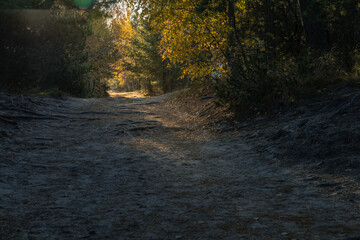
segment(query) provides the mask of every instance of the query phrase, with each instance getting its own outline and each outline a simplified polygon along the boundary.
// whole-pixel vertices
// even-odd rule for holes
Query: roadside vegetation
[[[81,97],[101,97],[106,95],[109,88],[127,91],[139,90],[148,95],[155,95],[186,88],[216,96],[217,103],[235,110],[265,107],[278,103],[292,103],[301,98],[314,95],[335,84],[358,84],[360,76],[360,4],[354,0],[335,1],[303,0],[274,1],[266,0],[185,0],[179,1],[151,0],[95,1],[88,0],[66,1],[49,0],[17,1],[0,0],[1,14],[0,32],[2,36],[0,45],[1,77],[0,90],[11,92],[58,92]]]

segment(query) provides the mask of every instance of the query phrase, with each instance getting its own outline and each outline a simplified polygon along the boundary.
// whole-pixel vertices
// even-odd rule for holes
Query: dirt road
[[[0,112],[18,123],[1,122],[2,132],[0,143],[0,239],[180,239],[346,239],[360,235],[360,223],[359,202],[352,203],[343,201],[336,195],[321,194],[313,183],[317,176],[303,175],[297,169],[283,167],[278,161],[265,161],[266,157],[259,155],[245,142],[235,136],[220,136],[179,121],[165,109],[159,110],[165,97],[139,98],[135,95],[118,95],[105,99],[82,99],[68,98],[64,100],[36,97],[15,99],[3,94],[0,99]],[[18,111],[5,106],[22,106]]]

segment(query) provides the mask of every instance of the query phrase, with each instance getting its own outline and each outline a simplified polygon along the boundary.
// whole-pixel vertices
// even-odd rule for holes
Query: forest
[[[125,0],[121,1],[61,0],[0,0],[1,15],[0,28],[1,39],[0,48],[1,78],[0,87],[2,91],[22,93],[66,94],[81,97],[105,97],[109,88],[127,91],[139,90],[151,96],[186,88],[194,89],[198,92],[214,93],[218,103],[234,109],[247,108],[254,105],[267,105],[278,102],[291,103],[299,99],[316,94],[330,86],[338,83],[355,84],[359,83],[360,65],[360,3],[353,0],[286,0],[282,1],[262,0],[184,0],[180,1],[160,0]]]

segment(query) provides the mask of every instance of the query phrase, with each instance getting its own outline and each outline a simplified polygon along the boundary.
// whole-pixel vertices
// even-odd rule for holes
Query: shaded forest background
[[[66,94],[81,97],[102,97],[110,87],[127,91],[140,90],[150,95],[159,94],[185,88],[195,89],[200,92],[215,93],[217,102],[234,109],[249,108],[249,106],[267,105],[277,102],[291,103],[302,97],[316,94],[336,83],[360,83],[360,2],[353,0],[286,0],[282,1],[264,0],[183,0],[179,1],[163,0],[137,0],[109,1],[74,0],[0,0],[0,91],[16,93]]]

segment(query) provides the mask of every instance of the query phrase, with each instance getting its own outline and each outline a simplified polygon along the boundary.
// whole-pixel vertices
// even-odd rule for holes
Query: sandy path
[[[346,202],[342,202],[335,196],[326,196],[319,193],[311,183],[314,176],[297,177],[296,169],[283,168],[276,162],[268,163],[241,140],[232,137],[220,138],[202,130],[195,131],[184,124],[172,121],[161,111],[156,110],[163,98],[159,97],[143,99],[132,93],[131,98],[121,95],[106,99],[90,99],[86,100],[70,98],[66,100],[37,99],[37,112],[58,115],[52,119],[22,120],[18,122],[19,130],[13,132],[10,137],[0,138],[0,239],[344,239],[360,235],[360,221],[358,209]]]

